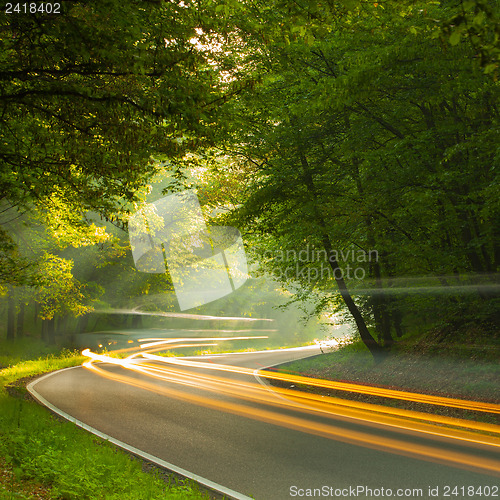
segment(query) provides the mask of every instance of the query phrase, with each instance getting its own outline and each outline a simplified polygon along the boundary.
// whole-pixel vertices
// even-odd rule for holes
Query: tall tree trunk
[[[396,305],[391,314],[396,334],[398,338],[402,337],[404,333],[402,326],[402,317],[401,312],[398,306],[397,307]]]
[[[336,259],[332,259],[333,251],[329,237],[325,233],[323,240],[324,249],[330,257],[329,260],[330,266],[334,274],[335,280],[342,297],[357,326],[361,339],[368,349],[376,361],[382,361],[387,355],[387,351],[381,346],[377,342],[370,333],[363,318],[348,289],[342,276],[342,271]]]
[[[372,266],[375,279],[375,290],[372,299],[372,307],[377,330],[380,335],[380,340],[385,347],[389,348],[393,345],[394,341],[391,334],[391,326],[390,317],[388,309],[388,299],[382,282],[381,271],[379,262],[375,261]],[[370,247],[373,248],[374,244],[374,239],[369,236],[368,240]],[[369,224],[369,234],[371,231],[371,227]]]
[[[386,357],[387,353],[383,347],[379,345],[370,333],[359,309],[355,303],[351,295],[343,278],[342,270],[337,260],[333,258],[334,254],[331,242],[325,222],[318,208],[318,197],[310,169],[307,159],[301,150],[299,145],[299,154],[304,174],[303,178],[306,186],[311,197],[314,201],[314,211],[316,220],[322,231],[322,237],[323,247],[326,252],[331,269],[338,288],[342,298],[355,322],[362,340],[376,361],[380,361]]]
[[[119,314],[120,322],[122,327],[125,328],[127,327],[127,325],[129,318],[130,315],[126,314],[121,314],[120,316]]]
[[[47,331],[46,329],[47,335],[47,342],[52,345],[55,344],[55,317],[52,318],[48,320],[47,321]]]
[[[86,331],[88,327],[90,316],[89,314],[85,314],[78,319],[77,327],[76,329],[77,333],[82,333]]]
[[[372,307],[379,344],[389,349],[394,343],[391,333],[391,324],[389,314],[387,308],[387,301],[381,277],[381,269],[378,260],[373,263],[372,267],[375,279],[375,291],[371,299]],[[359,196],[362,198],[365,196],[364,188],[361,181],[361,177],[359,171],[359,161],[354,154],[352,163],[354,174],[354,178]],[[375,238],[372,223],[371,214],[364,218],[367,231],[367,240],[370,248],[375,248]],[[348,128],[351,129],[350,121],[347,114],[345,114],[345,122]]]
[[[9,286],[8,297],[7,325],[7,340],[15,340],[15,309],[14,288],[11,286]]]
[[[24,326],[25,306],[25,302],[21,300],[19,307],[19,311],[17,317],[17,323],[16,334],[17,338],[21,338],[24,337]]]
[[[136,314],[132,316],[132,327],[135,328],[142,328],[142,315],[138,314]]]
[[[42,319],[41,322],[41,338],[45,343],[47,340],[47,321],[46,319]]]
[[[62,316],[58,318],[57,325],[57,333],[65,335],[67,332],[67,330],[68,316]]]

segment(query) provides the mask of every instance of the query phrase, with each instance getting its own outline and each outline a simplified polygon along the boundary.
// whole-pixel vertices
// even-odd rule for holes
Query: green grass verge
[[[85,358],[74,352],[65,351],[42,356],[37,359],[25,359],[22,353],[31,351],[6,342],[0,342],[0,349],[3,368],[0,373],[0,499],[32,498],[26,486],[34,483],[45,485],[43,498],[66,499],[117,499],[208,499],[208,494],[197,489],[197,485],[189,481],[181,481],[174,477],[167,482],[156,472],[146,473],[142,471],[142,461],[136,459],[106,442],[80,429],[73,424],[56,419],[45,409],[30,401],[9,396],[5,387],[19,379],[42,374],[58,369],[81,364]]]

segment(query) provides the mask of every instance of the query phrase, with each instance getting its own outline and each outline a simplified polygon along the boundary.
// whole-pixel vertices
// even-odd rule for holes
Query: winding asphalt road
[[[252,370],[319,353],[318,346],[302,349],[233,354],[196,358],[207,363],[251,369],[241,372],[212,370],[186,366],[167,365],[149,358],[139,371],[115,364],[102,362],[52,373],[34,381],[28,388],[34,397],[53,410],[133,451],[143,451],[143,456],[191,477],[233,498],[244,499],[251,496],[258,500],[277,500],[295,498],[494,498],[499,496],[500,446],[494,442],[476,443],[471,440],[454,438],[365,420],[360,416],[347,416],[317,404],[314,408],[305,401],[292,403],[290,399],[274,392],[252,374]],[[489,495],[476,496],[479,487]]]

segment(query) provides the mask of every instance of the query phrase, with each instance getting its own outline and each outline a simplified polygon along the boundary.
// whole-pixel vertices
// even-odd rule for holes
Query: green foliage
[[[500,19],[499,15],[500,5],[497,1],[475,0],[461,0],[452,17],[445,22],[443,28],[444,33],[449,36],[449,44],[456,45],[462,40],[467,40],[473,48],[479,58],[480,65],[484,70],[485,74],[494,74],[495,81],[498,77],[500,48]]]
[[[3,211],[12,206],[36,212],[62,246],[101,243],[107,237],[95,226],[89,225],[85,215],[90,208],[110,218],[128,211],[142,195],[141,189],[158,167],[152,156],[171,160],[205,142],[210,142],[222,93],[229,90],[219,79],[220,64],[226,73],[234,70],[234,61],[216,49],[218,30],[223,30],[214,14],[212,2],[122,2],[111,0],[95,4],[77,1],[61,4],[61,13],[57,15],[40,14],[3,16],[1,21],[0,56],[0,196]],[[7,259],[10,241],[0,232],[0,258]],[[15,278],[6,273],[2,278],[13,283]]]
[[[308,248],[328,250],[325,241],[336,251],[376,249],[378,260],[353,263],[366,279],[347,279],[368,324],[376,327],[379,342],[391,345],[393,335],[402,335],[401,316],[414,308],[413,286],[408,277],[419,277],[444,294],[441,312],[447,315],[457,313],[455,290],[471,286],[484,301],[492,298],[481,286],[495,286],[499,265],[498,199],[491,196],[498,184],[499,85],[477,62],[477,53],[471,39],[443,43],[442,34],[446,20],[458,13],[455,8],[438,2],[412,1],[404,2],[349,2],[337,8],[325,6],[322,12],[317,1],[290,7],[292,21],[286,25],[284,8],[273,13],[263,10],[270,25],[261,53],[253,59],[263,82],[228,105],[232,126],[233,140],[224,142],[223,154],[239,161],[226,163],[227,177],[243,168],[247,181],[236,191],[241,205],[225,218],[247,229],[247,238],[263,271],[267,271],[303,297],[317,296],[317,304],[332,310],[339,301],[324,294],[333,293],[332,276],[325,258],[291,262],[276,256],[289,253],[296,256]],[[493,30],[495,14],[479,15],[484,2],[471,2],[465,9],[476,9],[476,25],[488,17]],[[301,271],[287,279],[286,270],[297,263]],[[340,262],[344,273],[352,262]],[[277,32],[284,26],[285,39]],[[470,300],[462,295],[458,302]]]
[[[88,312],[99,297],[110,307],[156,307],[152,298],[172,289],[168,275],[148,276],[135,272],[124,230],[127,211],[150,196],[153,172],[168,171],[163,193],[196,188],[209,221],[242,227],[254,267],[277,278],[297,298],[316,302],[317,311],[337,312],[342,306],[328,260],[276,259],[276,254],[306,250],[379,252],[376,260],[340,261],[338,269],[357,268],[358,276],[345,276],[344,301],[349,289],[356,299],[349,309],[359,309],[379,344],[391,345],[393,338],[403,335],[404,318],[419,304],[427,306],[411,280],[446,291],[440,305],[443,318],[453,314],[469,299],[455,293],[457,289],[470,289],[483,300],[489,300],[498,281],[499,259],[499,86],[495,78],[498,53],[498,1],[437,2],[428,0],[316,2],[206,2],[126,4],[111,0],[103,6],[71,1],[60,16],[30,16],[2,21],[8,37],[2,38],[4,72],[0,72],[2,127],[0,194],[6,205],[28,208],[47,229],[14,232],[11,225],[0,223],[0,259],[7,271],[0,278],[14,284],[37,280],[45,273],[56,278],[37,290],[44,317]],[[78,257],[90,264],[86,269],[69,269],[62,264]],[[20,250],[26,240],[36,249],[29,255]],[[122,229],[97,221],[102,214]],[[170,293],[165,306],[176,307]]]
[[[41,311],[40,315],[42,319],[52,319],[56,314],[63,315],[71,313],[76,316],[83,314],[89,310],[82,303],[84,297],[81,291],[81,285],[72,275],[71,270],[73,266],[72,262],[48,254],[44,259],[41,268],[42,281],[37,291],[36,301],[41,305]]]
[[[13,285],[22,285],[33,281],[34,265],[32,261],[23,256],[21,256],[13,238],[7,231],[0,227],[0,295],[6,292],[5,284],[9,283]]]
[[[152,151],[175,155],[180,145],[175,139],[194,128],[202,135],[198,109],[205,105],[211,90],[209,69],[205,64],[205,55],[190,42],[199,23],[197,8],[192,5],[182,8],[174,4],[144,4],[110,1],[97,5],[75,2],[65,5],[60,16],[4,16],[2,32],[11,34],[2,37],[2,119],[10,125],[2,128],[4,136],[2,158],[2,194],[17,202],[26,197],[44,202],[53,194],[74,206],[102,208],[111,207],[118,197],[134,199],[133,192],[154,168],[148,162]],[[166,36],[175,37],[175,41],[162,46]],[[19,169],[22,164],[24,184],[19,183]]]
[[[175,165],[186,153],[212,141],[219,108],[226,96],[241,90],[244,79],[233,80],[230,76],[237,66],[236,58],[219,49],[222,42],[230,36],[212,2],[122,2],[111,0],[96,5],[78,1],[62,5],[59,15],[44,14],[3,16],[1,21],[0,58],[0,292],[6,299],[6,308],[11,318],[26,308],[37,317],[49,320],[80,316],[91,310],[106,286],[108,304],[114,306],[115,296],[126,301],[134,297],[171,289],[168,276],[146,276],[136,272],[130,258],[120,259],[129,249],[126,231],[127,213],[146,197],[152,176],[162,164]],[[95,265],[95,269],[74,267],[74,256]],[[72,248],[84,247],[91,258],[82,257],[84,252],[71,252]],[[21,291],[6,285],[30,287]],[[221,70],[229,81],[222,81]]]
[[[2,443],[0,451],[7,461],[18,470],[21,478],[32,479],[51,485],[51,493],[54,498],[75,499],[118,499],[126,497],[135,499],[170,498],[201,498],[201,495],[188,485],[168,487],[161,479],[142,473],[140,462],[117,450],[111,445],[92,438],[74,425],[51,421],[43,410],[33,405],[2,399],[2,415],[0,422],[0,431],[2,435]]]
[[[0,365],[2,369],[6,367],[16,365],[22,361],[36,359],[47,356],[51,354],[59,353],[59,349],[54,346],[49,346],[40,340],[38,340],[23,338],[25,339],[18,339],[13,342],[4,340],[0,340]]]
[[[10,358],[12,366],[0,371],[0,381],[2,388],[0,395],[0,454],[16,474],[17,480],[32,479],[50,486],[51,496],[60,499],[114,499],[131,498],[144,500],[165,498],[180,499],[192,499],[205,498],[191,483],[172,480],[169,484],[153,474],[146,474],[141,471],[141,463],[107,443],[90,435],[72,424],[58,421],[51,418],[47,411],[34,403],[8,397],[3,390],[5,385],[23,377],[37,375],[57,369],[80,364],[84,359],[77,353],[64,351],[59,355],[16,363],[16,358]]]

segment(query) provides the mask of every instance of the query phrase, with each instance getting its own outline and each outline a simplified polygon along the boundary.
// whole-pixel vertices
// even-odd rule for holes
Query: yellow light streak
[[[348,412],[349,416],[380,423],[387,425],[393,425],[387,418],[383,419],[380,414],[417,421],[442,425],[454,428],[468,429],[493,434],[500,434],[500,426],[486,423],[473,421],[378,405],[313,394],[274,387],[272,391],[305,404],[313,404],[318,408],[329,404],[328,412],[334,412],[331,405],[335,405],[335,415],[344,415]],[[160,378],[165,374],[174,374],[180,384],[185,377],[185,372],[168,370],[164,368],[142,362],[138,356],[166,364],[206,370],[213,370],[253,376],[256,371],[252,369],[211,363],[199,362],[177,358],[167,358],[147,353],[136,353],[123,360],[118,359],[92,353],[87,349],[83,354],[99,361],[105,361],[111,358],[113,364],[122,364],[124,368],[132,369]],[[189,371],[188,376],[190,385],[205,387],[207,382],[213,386],[217,383],[222,385],[216,391],[227,392],[236,382],[212,376],[208,377]],[[444,434],[441,428],[440,432],[421,425],[417,428],[415,423],[402,426],[400,422],[396,422],[397,427],[430,432],[436,435],[443,435],[450,436],[450,429]],[[290,382],[296,382],[297,376],[293,375],[273,374],[266,378],[273,378]],[[475,435],[461,435],[461,439],[473,442],[486,442]],[[323,387],[323,383],[328,381],[306,378],[312,382],[308,385]],[[474,409],[477,402],[460,400],[467,409]],[[242,382],[237,382],[237,396],[243,397],[242,388]],[[358,384],[349,384],[359,389],[355,392],[363,393],[366,387]],[[497,439],[490,436],[486,444],[498,445]],[[407,392],[402,392],[402,399],[406,399]],[[412,400],[417,398],[420,394],[410,393],[416,396]],[[372,412],[369,417],[365,412]],[[454,437],[460,438],[455,432]],[[262,371],[257,372],[261,377]],[[245,388],[250,387],[247,382]],[[261,401],[263,396],[258,396]],[[374,414],[379,414],[375,419]],[[362,414],[357,413],[361,409]],[[256,388],[262,389],[261,385]],[[390,390],[394,393],[399,391]]]
[[[164,345],[173,343],[181,341],[186,342],[194,342],[202,340],[205,341],[211,341],[215,340],[219,341],[234,340],[263,339],[268,338],[268,336],[243,336],[239,337],[214,337],[202,338],[198,337],[190,338],[182,337],[184,338],[175,338],[167,339],[163,338],[142,339],[138,342],[148,341],[152,341],[145,344],[140,345],[141,349],[155,346],[160,345]]]
[[[307,393],[281,388],[273,388],[273,391],[267,391],[268,397],[262,393],[263,387],[259,384],[230,380],[213,376],[205,376],[190,372],[184,372],[166,369],[162,367],[142,363],[134,366],[134,370],[165,380],[174,381],[178,384],[201,388],[220,394],[224,394],[250,401],[263,402],[280,407],[288,406],[297,408],[297,402],[302,409],[313,410],[330,415],[347,417],[369,422],[391,426],[401,430],[416,431],[443,437],[450,437],[473,443],[477,443],[500,447],[500,438],[495,438],[494,434],[500,435],[500,426],[485,423],[459,419],[378,405]],[[275,398],[274,392],[286,397],[295,404],[281,402]],[[469,430],[485,432],[492,434],[488,436],[479,436]],[[452,428],[444,429],[433,424],[445,425]],[[467,429],[467,432],[455,429]]]
[[[429,445],[411,444],[401,439],[390,438],[353,430],[328,423],[317,422],[308,418],[292,415],[277,411],[199,395],[117,373],[108,371],[96,366],[90,361],[84,365],[103,377],[170,397],[191,402],[209,408],[226,412],[312,434],[335,440],[422,459],[500,475],[500,460],[488,459],[474,454],[452,451]],[[84,354],[96,361],[106,361],[143,374],[178,384],[234,397],[251,402],[259,402],[271,408],[292,408],[310,415],[316,412],[322,416],[333,418],[337,416],[331,411],[348,410],[344,417],[365,418],[370,412],[370,407],[375,406],[349,401],[338,402],[337,398],[322,399],[314,395],[283,389],[277,391],[291,399],[287,401],[272,397],[273,393],[254,383],[223,379],[219,377],[187,371],[185,366],[178,368],[174,366],[160,366],[135,358],[120,360],[96,354],[86,350]],[[436,435],[442,438],[465,439],[469,445],[486,445],[499,446],[500,440],[491,436],[477,436],[472,433],[454,429],[444,429],[430,423],[416,422],[417,426],[409,419],[402,419],[399,409],[377,407],[372,413],[371,417],[382,411],[381,420],[370,420],[369,425],[390,425],[394,428],[400,425],[399,432],[412,431],[424,432]],[[251,374],[245,370],[223,366],[228,371]],[[488,427],[500,436],[500,426],[492,426]],[[200,363],[196,368],[212,368],[210,364]],[[414,418],[419,412],[407,412]],[[162,357],[161,361],[170,361]],[[456,424],[457,419],[451,419]]]
[[[277,372],[271,371],[258,370],[258,376],[264,378],[278,380],[292,383],[336,390],[409,401],[429,404],[497,414],[500,414],[500,404],[465,400],[396,390],[351,383],[346,383],[289,374],[282,374]],[[172,358],[167,361],[169,363],[193,367],[250,374],[256,371],[251,369],[217,364],[209,364],[180,358],[172,359]],[[144,354],[150,359],[160,360],[160,357],[156,357],[150,354]]]

